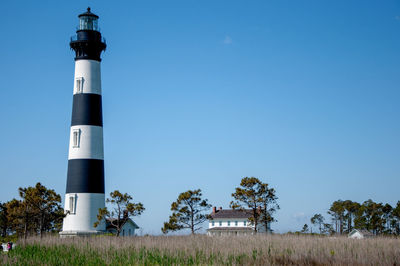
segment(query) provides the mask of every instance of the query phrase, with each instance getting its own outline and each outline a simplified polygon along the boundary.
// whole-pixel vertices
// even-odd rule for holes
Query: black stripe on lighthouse
[[[95,159],[73,159],[68,161],[68,167],[67,186],[66,193],[105,193],[104,184],[104,161]]]
[[[85,93],[81,93],[77,94],[74,94],[73,99],[73,109],[72,113],[71,126],[80,125],[86,125],[103,126],[102,115],[102,99],[101,95],[97,94]]]

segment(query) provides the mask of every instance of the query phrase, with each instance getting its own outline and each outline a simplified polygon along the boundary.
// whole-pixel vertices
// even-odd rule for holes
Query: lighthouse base
[[[83,236],[88,235],[101,234],[106,231],[106,225],[105,221],[101,221],[95,228],[94,224],[98,221],[97,216],[99,212],[99,209],[104,208],[105,204],[105,195],[102,193],[67,193],[65,196],[65,208],[64,208],[66,215],[64,218],[62,232],[60,232],[60,236]]]

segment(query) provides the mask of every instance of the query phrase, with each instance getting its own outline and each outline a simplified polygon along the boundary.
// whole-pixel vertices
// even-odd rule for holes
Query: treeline
[[[327,213],[330,215],[332,223],[325,223],[325,218],[320,214],[316,214],[310,219],[311,224],[317,225],[320,233],[329,233],[348,234],[354,229],[367,230],[376,235],[386,234],[387,235],[400,235],[400,200],[394,207],[387,203],[386,204],[374,202],[373,200],[369,199],[361,204],[357,202],[349,200],[337,200],[332,203]],[[301,232],[307,233],[311,230],[306,223]]]
[[[1,236],[5,237],[11,234],[16,234],[20,237],[26,238],[29,235],[34,235],[38,234],[42,236],[44,232],[60,231],[64,215],[64,211],[61,205],[61,196],[51,189],[47,188],[40,183],[37,183],[34,187],[18,188],[20,199],[13,199],[4,203],[0,203],[0,224]]]
[[[42,235],[47,232],[59,232],[62,227],[63,219],[66,215],[61,205],[61,196],[51,189],[47,188],[38,182],[34,187],[18,188],[20,199],[16,199],[0,204],[0,229],[2,238],[12,235],[25,238],[29,235]],[[270,223],[277,221],[273,216],[279,207],[275,190],[257,178],[253,177],[244,177],[241,181],[239,187],[235,188],[235,192],[231,194],[233,199],[229,206],[234,209],[251,210],[250,224],[256,233],[261,225],[267,231],[270,227]],[[162,229],[163,233],[185,229],[190,229],[192,234],[199,230],[202,223],[210,218],[208,211],[211,207],[207,199],[203,199],[201,189],[185,191],[179,195],[177,200],[171,204],[172,214]],[[145,209],[142,203],[133,203],[131,195],[114,190],[106,201],[108,206],[99,210],[96,221],[93,226],[97,227],[105,218],[110,222],[109,226],[114,228],[118,237],[122,228],[129,218],[141,215]]]

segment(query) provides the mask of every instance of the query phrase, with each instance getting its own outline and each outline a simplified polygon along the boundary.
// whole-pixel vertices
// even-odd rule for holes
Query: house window
[[[244,221],[244,226],[248,225],[247,224],[247,221]]]
[[[75,214],[75,196],[70,196],[69,199],[69,210],[70,214]]]
[[[215,222],[213,220],[211,224],[213,225],[211,226],[215,226]]]
[[[222,221],[220,221],[219,224],[219,226],[222,226]]]
[[[238,221],[235,221],[235,226],[238,226]]]
[[[128,230],[128,235],[131,236],[131,229]]]
[[[125,230],[123,228],[122,235],[125,236]]]
[[[80,129],[74,129],[73,132],[73,148],[79,148],[80,144],[80,131],[81,133]]]
[[[227,224],[229,227],[231,222],[229,221],[228,221]]]
[[[75,80],[75,93],[83,93],[83,78],[81,77],[77,77]]]

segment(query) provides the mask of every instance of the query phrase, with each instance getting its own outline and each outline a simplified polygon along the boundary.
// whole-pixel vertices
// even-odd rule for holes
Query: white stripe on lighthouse
[[[101,79],[100,62],[95,60],[76,60],[75,63],[75,73],[74,90],[74,94],[81,93],[88,93],[101,94]],[[77,86],[80,83],[76,81],[81,78],[83,83],[81,84],[83,91],[78,90]]]
[[[98,227],[94,228],[94,224],[97,220],[98,208],[104,208],[105,194],[95,193],[69,193],[65,195],[65,199],[64,210],[69,213],[64,220],[63,231],[73,231],[80,232],[78,231],[89,233],[89,232],[104,231],[105,229],[105,223],[101,223]]]
[[[78,125],[76,126],[72,126],[70,133],[69,154],[68,159],[97,159],[102,160],[104,159],[103,140],[103,128],[99,126]]]

